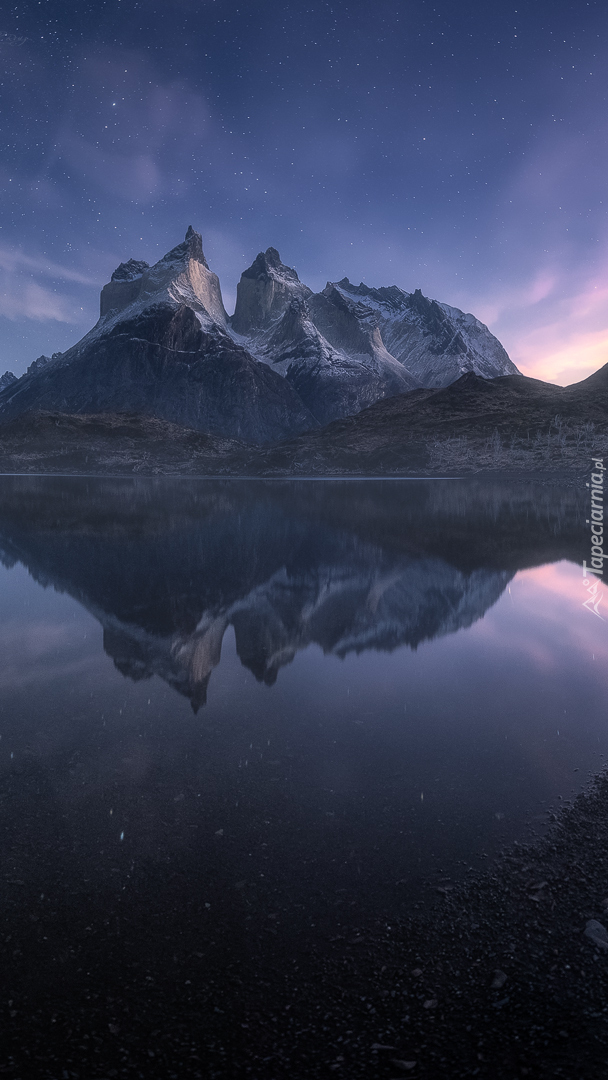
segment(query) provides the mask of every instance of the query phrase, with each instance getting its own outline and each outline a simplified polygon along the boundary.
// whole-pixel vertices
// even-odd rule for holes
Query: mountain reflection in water
[[[20,560],[38,582],[70,594],[101,622],[105,651],[124,675],[136,681],[158,675],[190,700],[195,711],[205,703],[210,676],[219,663],[226,628],[233,626],[239,659],[259,681],[274,684],[280,669],[311,643],[342,658],[349,653],[410,647],[472,625],[496,602],[517,570],[561,559],[581,562],[584,556],[583,503],[579,491],[479,481],[362,482],[282,482],[107,480],[3,477],[0,484],[0,548],[5,566]]]

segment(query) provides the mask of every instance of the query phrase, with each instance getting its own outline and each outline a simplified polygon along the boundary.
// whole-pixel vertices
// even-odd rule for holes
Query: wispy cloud
[[[571,118],[567,128],[555,116],[506,185],[501,208],[502,223],[495,230],[495,243],[503,245],[510,283],[521,279],[522,286],[508,286],[495,296],[496,308],[491,321],[505,340],[514,361],[525,374],[564,384],[583,378],[608,361],[608,229],[603,208],[608,157],[605,118],[586,97],[585,103]]]
[[[68,281],[88,285],[97,285],[91,277],[69,267],[63,266],[48,259],[43,255],[29,255],[18,249],[0,245],[0,270],[13,274],[27,269],[38,275],[60,281]]]
[[[24,318],[40,321],[47,320],[76,325],[82,318],[82,307],[71,294],[69,285],[95,285],[91,278],[77,270],[62,266],[40,255],[29,255],[18,249],[0,246],[0,314],[12,320]]]
[[[63,297],[35,283],[29,283],[22,287],[3,289],[0,293],[0,314],[14,320],[24,317],[36,320],[53,320],[59,322],[72,324],[79,322],[78,317],[67,297]]]

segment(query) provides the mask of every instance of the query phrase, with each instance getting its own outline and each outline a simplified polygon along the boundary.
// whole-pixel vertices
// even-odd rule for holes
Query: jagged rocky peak
[[[131,281],[142,276],[145,270],[149,269],[149,264],[145,261],[130,259],[128,262],[120,264],[116,270],[112,274],[111,281]]]
[[[279,253],[275,248],[271,247],[264,252],[260,252],[250,267],[242,273],[237,289],[237,300],[234,314],[231,320],[232,327],[235,332],[244,335],[265,328],[282,316],[293,299],[305,299],[312,295],[312,291],[300,280],[295,270],[282,263]]]
[[[52,358],[43,354],[31,363],[27,369],[27,374],[31,374],[38,371],[49,363],[50,363]]]
[[[17,377],[15,376],[13,372],[7,370],[0,378],[0,391],[11,385],[13,383],[17,381]]]
[[[191,225],[189,225],[183,242],[172,249],[162,258],[161,263],[178,262],[186,260],[192,260],[201,263],[208,270],[210,269],[203,251],[201,234],[195,231]]]
[[[424,319],[445,317],[441,307],[437,302],[424,296],[420,287],[409,293],[394,285],[376,288],[367,286],[363,281],[357,286],[346,277],[335,283],[328,282],[324,292],[328,294],[332,289],[343,297],[344,302],[358,303],[360,312],[375,310],[382,311],[386,314],[408,311],[415,313]]]
[[[100,296],[100,318],[112,311],[120,311],[139,298],[141,292],[143,275],[149,268],[149,264],[139,260],[131,259],[127,262],[120,263],[112,274],[110,282],[103,287]]]
[[[385,397],[421,387],[445,387],[469,370],[487,379],[518,372],[497,340],[474,316],[394,286],[378,288],[352,284],[346,277],[315,295],[273,247],[259,253],[238,284],[235,314],[229,320],[224,309],[219,281],[205,258],[201,235],[190,225],[183,240],[151,266],[135,257],[119,264],[101,293],[99,322],[79,341],[64,353],[37,359],[23,378],[0,386],[0,415],[6,420],[32,409],[60,410],[68,413],[130,411],[252,443],[277,442],[336,419],[354,414]]]
[[[435,324],[437,326],[446,322],[446,314],[437,302],[424,296],[420,288],[413,291],[413,293],[407,294],[405,301],[406,306],[412,311],[419,315],[427,324]]]
[[[336,283],[328,283],[327,287],[331,286],[353,296],[374,301],[397,310],[403,307],[409,295],[397,286],[392,286],[375,288],[369,287],[362,282],[358,286],[351,283],[347,276],[346,277]],[[420,294],[420,289],[415,291]]]
[[[204,254],[201,235],[190,224],[183,242],[173,248],[151,267],[144,261],[132,259],[119,265],[112,275],[111,281],[102,289],[100,300],[100,316],[116,315],[135,303],[147,304],[153,301],[167,301],[177,304],[185,303],[199,313],[214,322],[224,325],[227,317],[223,304],[219,279],[210,269]]]
[[[424,296],[420,289],[416,289],[413,293],[409,294],[406,301],[407,307],[420,319],[426,333],[434,336],[435,340],[433,350],[436,354],[447,353],[453,356],[460,355],[465,356],[468,352],[468,346],[459,330],[454,327],[453,322],[439,303]]]

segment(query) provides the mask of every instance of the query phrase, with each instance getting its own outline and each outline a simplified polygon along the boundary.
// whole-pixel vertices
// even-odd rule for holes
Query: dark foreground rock
[[[40,876],[56,876],[51,895],[27,896],[13,864],[5,864],[5,887],[11,917],[3,927],[3,1040],[0,1074],[14,1078],[144,1078],[254,1077],[258,1080],[306,1079],[331,1076],[385,1080],[408,1075],[443,1080],[459,1077],[589,1080],[604,1076],[608,1065],[608,953],[585,930],[590,920],[608,924],[608,777],[604,774],[559,817],[542,840],[510,849],[484,871],[467,867],[464,882],[435,881],[415,903],[411,916],[398,922],[361,915],[339,915],[332,925],[306,925],[306,913],[290,922],[280,910],[252,911],[245,934],[233,911],[246,900],[238,886],[233,896],[198,895],[179,852],[152,881],[150,869],[134,873],[109,905],[103,890],[78,895],[61,887],[62,842],[56,837],[40,867]],[[1,793],[8,828],[30,814],[42,779],[33,764],[4,780]],[[25,830],[17,857],[25,860],[45,825],[40,817],[37,837]]]
[[[190,306],[159,302],[120,320],[99,335],[75,348],[68,354],[6,387],[0,405],[2,417],[7,421],[33,410],[55,411],[72,414],[133,413],[162,420],[219,437],[234,438],[253,443],[275,441],[318,425],[288,382],[267,366],[259,363],[214,324],[204,329]]]

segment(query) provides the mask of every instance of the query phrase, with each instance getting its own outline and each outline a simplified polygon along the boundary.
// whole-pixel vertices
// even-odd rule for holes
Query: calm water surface
[[[306,939],[369,914],[393,916],[425,898],[425,890],[483,865],[504,844],[542,830],[552,808],[579,791],[608,755],[608,624],[584,609],[581,564],[586,554],[585,491],[483,482],[187,482],[12,478],[0,479],[0,793],[5,841],[2,862],[5,912],[48,903],[86,921],[93,907],[114,919],[125,902],[153,913],[176,888],[200,920],[201,943],[212,944],[225,920],[238,935],[252,922],[276,935],[282,926]]]

